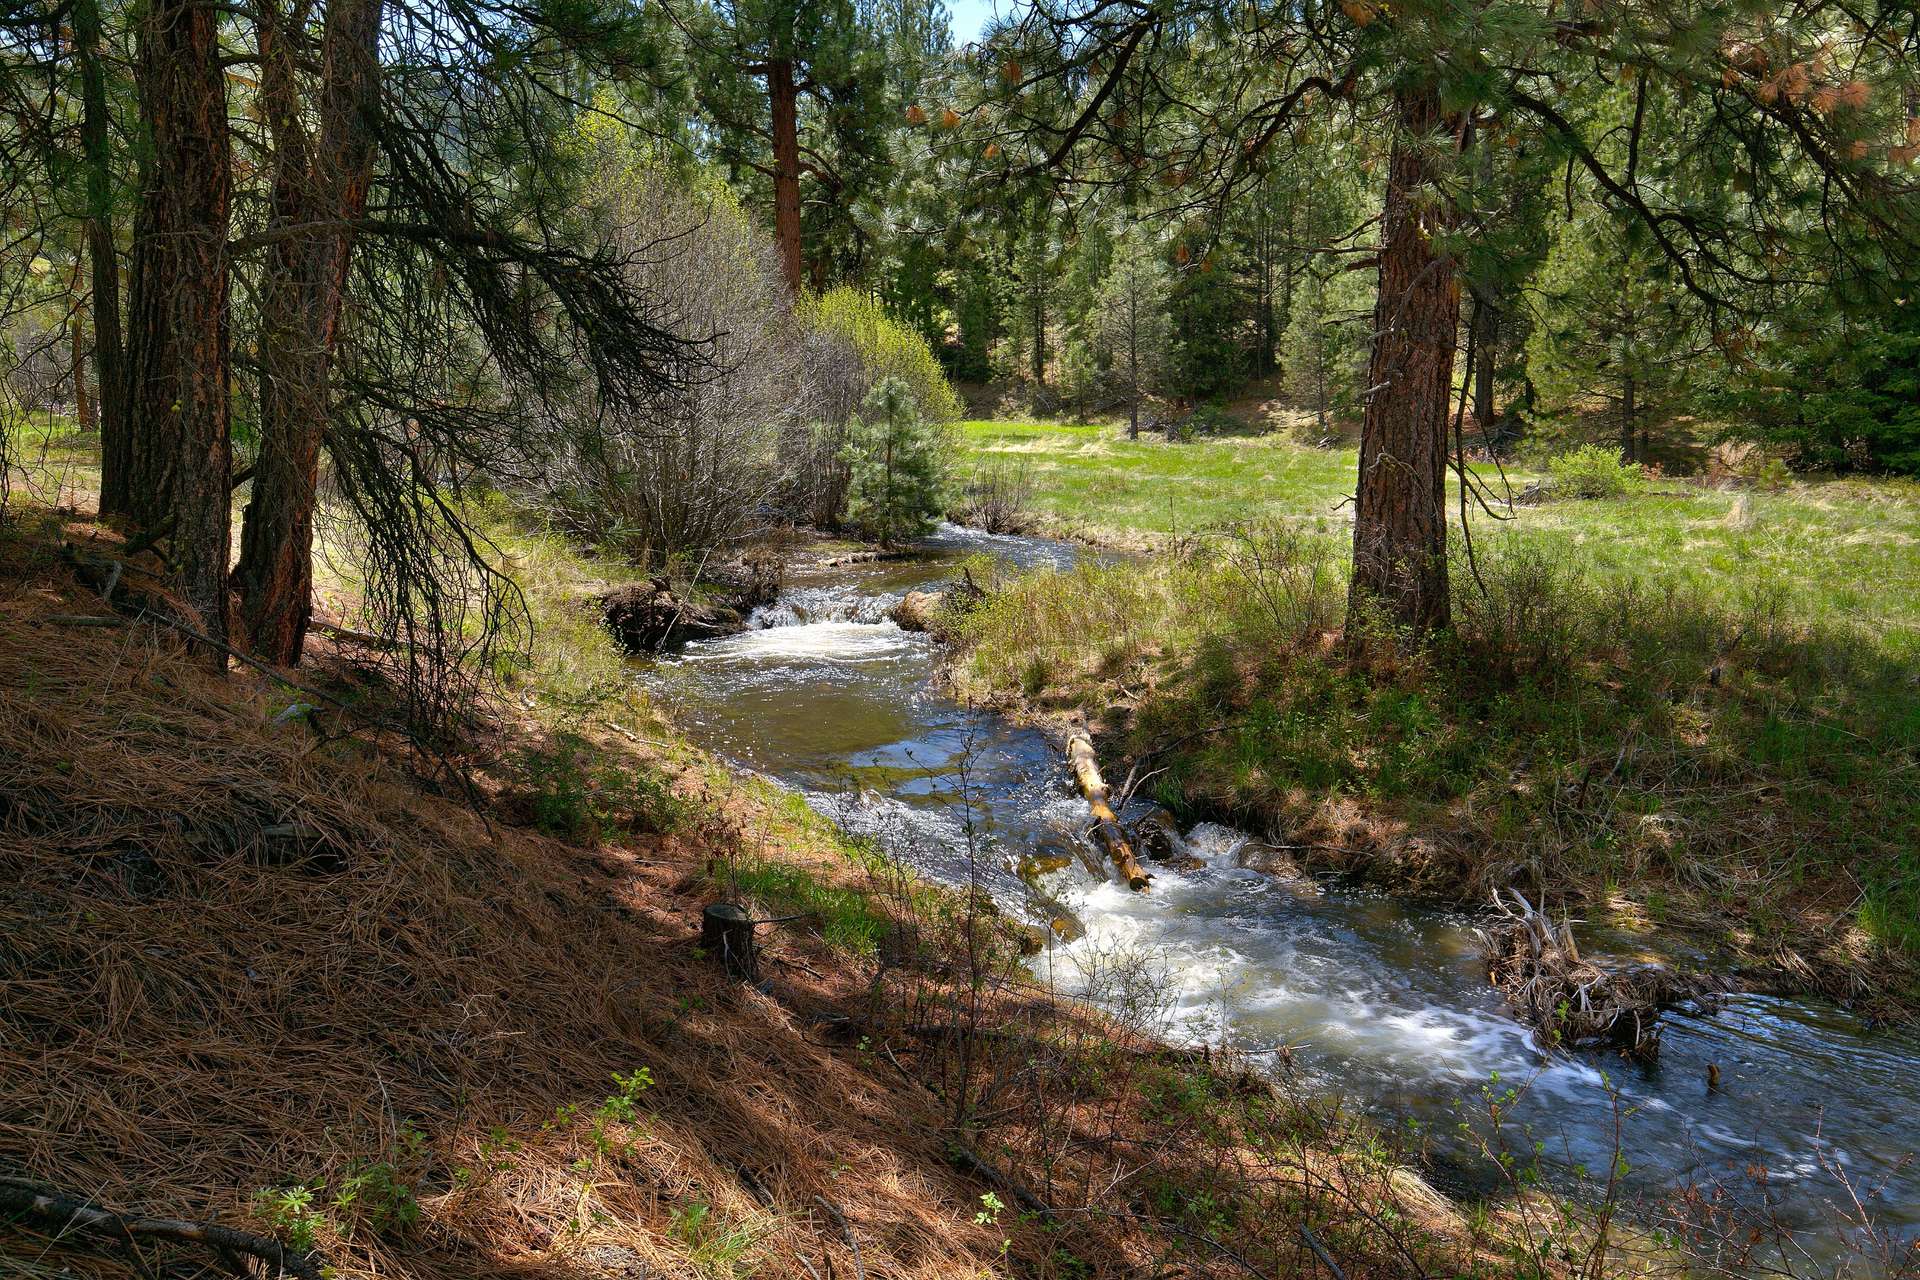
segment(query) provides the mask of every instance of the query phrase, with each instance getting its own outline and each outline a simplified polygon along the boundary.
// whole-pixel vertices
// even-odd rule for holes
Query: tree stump
[[[757,979],[757,955],[754,938],[754,922],[742,907],[729,903],[715,903],[704,907],[700,943],[709,956],[719,962],[730,976],[749,981]]]

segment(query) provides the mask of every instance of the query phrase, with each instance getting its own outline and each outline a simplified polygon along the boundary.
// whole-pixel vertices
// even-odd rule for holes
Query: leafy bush
[[[1239,589],[1232,594],[1241,600],[1251,627],[1265,627],[1275,647],[1298,648],[1339,625],[1347,593],[1334,548],[1323,538],[1312,536],[1283,521],[1265,521],[1229,530],[1219,562]]]
[[[351,1163],[328,1197],[328,1184],[321,1179],[260,1189],[253,1197],[254,1212],[296,1253],[312,1252],[322,1227],[350,1236],[363,1227],[377,1235],[402,1231],[417,1222],[422,1211],[414,1190],[429,1154],[425,1134],[410,1123],[399,1129],[396,1142],[380,1159],[363,1158]]]
[[[1580,567],[1563,548],[1497,543],[1478,552],[1477,569],[1462,556],[1453,568],[1455,624],[1454,640],[1467,660],[1465,667],[1489,679],[1493,687],[1511,688],[1524,677],[1546,685],[1567,675],[1589,642],[1584,620],[1592,617],[1596,605]]]
[[[1599,445],[1586,445],[1549,460],[1547,464],[1551,493],[1556,497],[1585,498],[1613,498],[1640,491],[1645,488],[1645,475],[1637,464],[1622,461],[1615,449]]]
[[[905,383],[922,416],[936,423],[952,422],[962,416],[963,406],[947,380],[940,363],[922,335],[889,314],[880,300],[845,285],[818,297],[804,300],[800,309],[803,322],[816,332],[848,343],[857,355],[865,378],[859,395],[888,378]]]
[[[1753,467],[1748,479],[1754,488],[1772,492],[1786,488],[1791,478],[1789,470],[1785,462],[1777,457],[1766,457]]]

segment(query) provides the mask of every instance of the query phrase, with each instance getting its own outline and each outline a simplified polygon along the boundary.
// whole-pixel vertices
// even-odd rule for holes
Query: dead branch
[[[1685,1004],[1717,1009],[1722,986],[1701,976],[1681,973],[1662,965],[1615,966],[1582,957],[1567,919],[1557,926],[1516,889],[1507,889],[1508,898],[1492,895],[1496,919],[1478,930],[1493,983],[1505,993],[1509,1002],[1537,1031],[1546,1048],[1570,1050],[1607,1047],[1632,1057],[1651,1059],[1658,1054],[1662,1010]]]
[[[1092,834],[1131,888],[1137,891],[1145,889],[1152,878],[1140,865],[1110,803],[1110,791],[1100,773],[1091,741],[1083,734],[1074,734],[1067,743],[1067,758],[1080,791],[1087,802],[1094,819]]]
[[[144,1237],[202,1246],[224,1255],[243,1254],[259,1260],[270,1267],[269,1276],[290,1276],[305,1280],[320,1280],[326,1270],[324,1260],[313,1254],[291,1252],[277,1239],[214,1223],[121,1214],[20,1178],[0,1177],[0,1209],[45,1221],[61,1232],[76,1231],[113,1238],[124,1244]]]

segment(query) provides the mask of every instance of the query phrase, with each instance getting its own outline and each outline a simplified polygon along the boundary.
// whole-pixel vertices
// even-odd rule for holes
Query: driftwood
[[[104,1209],[85,1200],[43,1187],[22,1178],[0,1178],[0,1211],[27,1216],[48,1224],[57,1234],[72,1232],[105,1238],[127,1247],[144,1238],[202,1246],[216,1253],[234,1274],[252,1274],[238,1263],[236,1255],[250,1257],[264,1264],[268,1277],[292,1276],[302,1280],[318,1280],[329,1271],[319,1256],[288,1250],[280,1240],[215,1223],[124,1214]]]
[[[1123,828],[1110,804],[1110,790],[1101,775],[1091,742],[1085,735],[1074,734],[1067,743],[1067,758],[1080,792],[1087,802],[1094,819],[1092,835],[1133,891],[1145,890],[1152,877],[1140,865]]]
[[[1659,965],[1615,966],[1581,956],[1568,922],[1558,925],[1517,890],[1508,889],[1508,898],[1492,895],[1497,918],[1477,931],[1484,947],[1491,981],[1504,992],[1512,1006],[1536,1028],[1545,1048],[1570,1050],[1609,1048],[1634,1058],[1651,1059],[1659,1053],[1661,1011],[1684,1003],[1711,1010],[1718,1007],[1720,990],[1713,982]]]

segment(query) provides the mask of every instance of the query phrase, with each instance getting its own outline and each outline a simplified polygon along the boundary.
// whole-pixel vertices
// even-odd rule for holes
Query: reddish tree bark
[[[75,0],[72,9],[74,44],[81,71],[82,87],[81,133],[86,173],[87,214],[85,227],[92,291],[93,361],[97,388],[95,405],[101,437],[102,463],[101,514],[125,514],[128,506],[127,484],[131,461],[125,402],[127,393],[120,313],[119,269],[112,224],[111,148],[102,53],[102,24],[97,0]]]
[[[354,223],[364,215],[372,171],[373,146],[369,122],[375,88],[381,0],[332,0],[327,7],[321,47],[318,139],[310,137],[302,120],[298,37],[271,0],[261,8],[262,92],[274,140],[275,166],[269,234],[276,234],[262,290],[259,345],[261,446],[243,523],[241,557],[233,578],[240,593],[240,622],[251,650],[267,661],[288,666],[299,662],[311,617],[313,526],[320,450],[330,407],[329,381],[350,262]]]
[[[1397,124],[1384,207],[1378,289],[1359,465],[1348,623],[1349,639],[1357,639],[1375,616],[1421,634],[1447,626],[1450,616],[1446,554],[1445,481],[1449,400],[1461,295],[1454,264],[1436,249],[1433,240],[1450,222],[1446,209],[1432,205],[1435,167],[1428,150],[1434,134],[1450,123],[1442,114],[1436,89],[1430,85],[1399,89],[1395,97]]]
[[[135,268],[128,322],[130,341],[127,409],[129,417],[128,515],[149,532],[167,527],[182,594],[204,632],[220,646],[225,643],[230,529],[230,470],[227,293],[227,246],[231,174],[224,71],[220,63],[216,8],[191,0],[149,0],[140,29],[137,70],[142,120],[151,146],[134,245]],[[226,654],[215,647],[206,656],[223,671]]]
[[[86,309],[83,303],[73,309],[69,329],[71,377],[74,385],[75,415],[79,427],[84,433],[98,430],[96,407],[88,385],[86,350]]]
[[[767,63],[765,75],[770,99],[776,236],[784,278],[797,295],[803,283],[798,125],[798,93],[793,59],[776,57]]]

